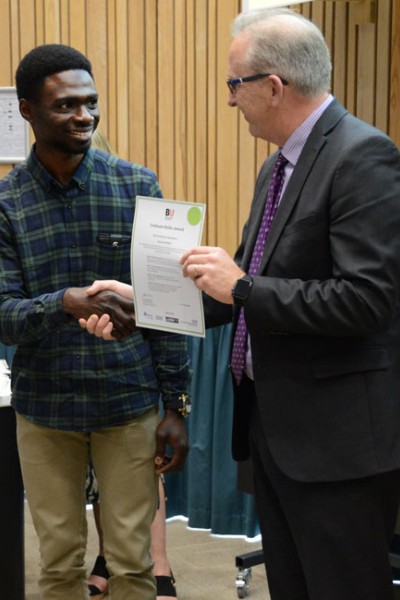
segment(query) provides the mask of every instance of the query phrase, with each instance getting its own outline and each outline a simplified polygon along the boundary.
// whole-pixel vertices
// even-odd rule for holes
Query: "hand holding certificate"
[[[184,278],[179,260],[186,249],[200,244],[205,214],[205,205],[148,197],[137,196],[136,201],[135,217],[133,225],[131,253],[131,271],[135,309],[136,322],[137,326],[201,337],[205,336],[204,314],[201,293],[190,278]]]

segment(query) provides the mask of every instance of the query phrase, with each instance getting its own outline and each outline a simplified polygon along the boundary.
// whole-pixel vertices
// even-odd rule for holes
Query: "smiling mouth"
[[[74,137],[84,139],[90,139],[93,133],[93,129],[89,129],[91,130],[69,130],[68,133]]]

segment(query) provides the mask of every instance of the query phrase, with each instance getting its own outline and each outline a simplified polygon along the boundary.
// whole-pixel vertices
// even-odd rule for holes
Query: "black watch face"
[[[234,296],[239,299],[246,299],[248,295],[251,286],[251,282],[247,280],[239,279],[236,284],[234,290]]]

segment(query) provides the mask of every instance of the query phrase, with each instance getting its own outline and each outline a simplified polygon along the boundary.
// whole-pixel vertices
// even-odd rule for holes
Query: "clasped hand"
[[[113,325],[111,334],[114,339],[123,339],[138,329],[135,322],[134,306],[133,301],[111,290],[101,290],[91,296],[87,292],[87,288],[68,288],[65,293],[63,299],[64,309],[66,313],[70,314],[80,322],[87,322],[94,314],[99,318],[107,314]]]

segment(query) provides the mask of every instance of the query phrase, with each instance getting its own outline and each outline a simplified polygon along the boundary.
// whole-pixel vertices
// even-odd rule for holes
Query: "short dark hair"
[[[36,47],[26,54],[22,59],[17,69],[15,79],[18,99],[24,98],[28,100],[32,100],[36,99],[40,88],[43,83],[45,78],[54,74],[69,70],[86,70],[93,79],[91,62],[80,52],[70,46],[59,44],[45,44]]]

